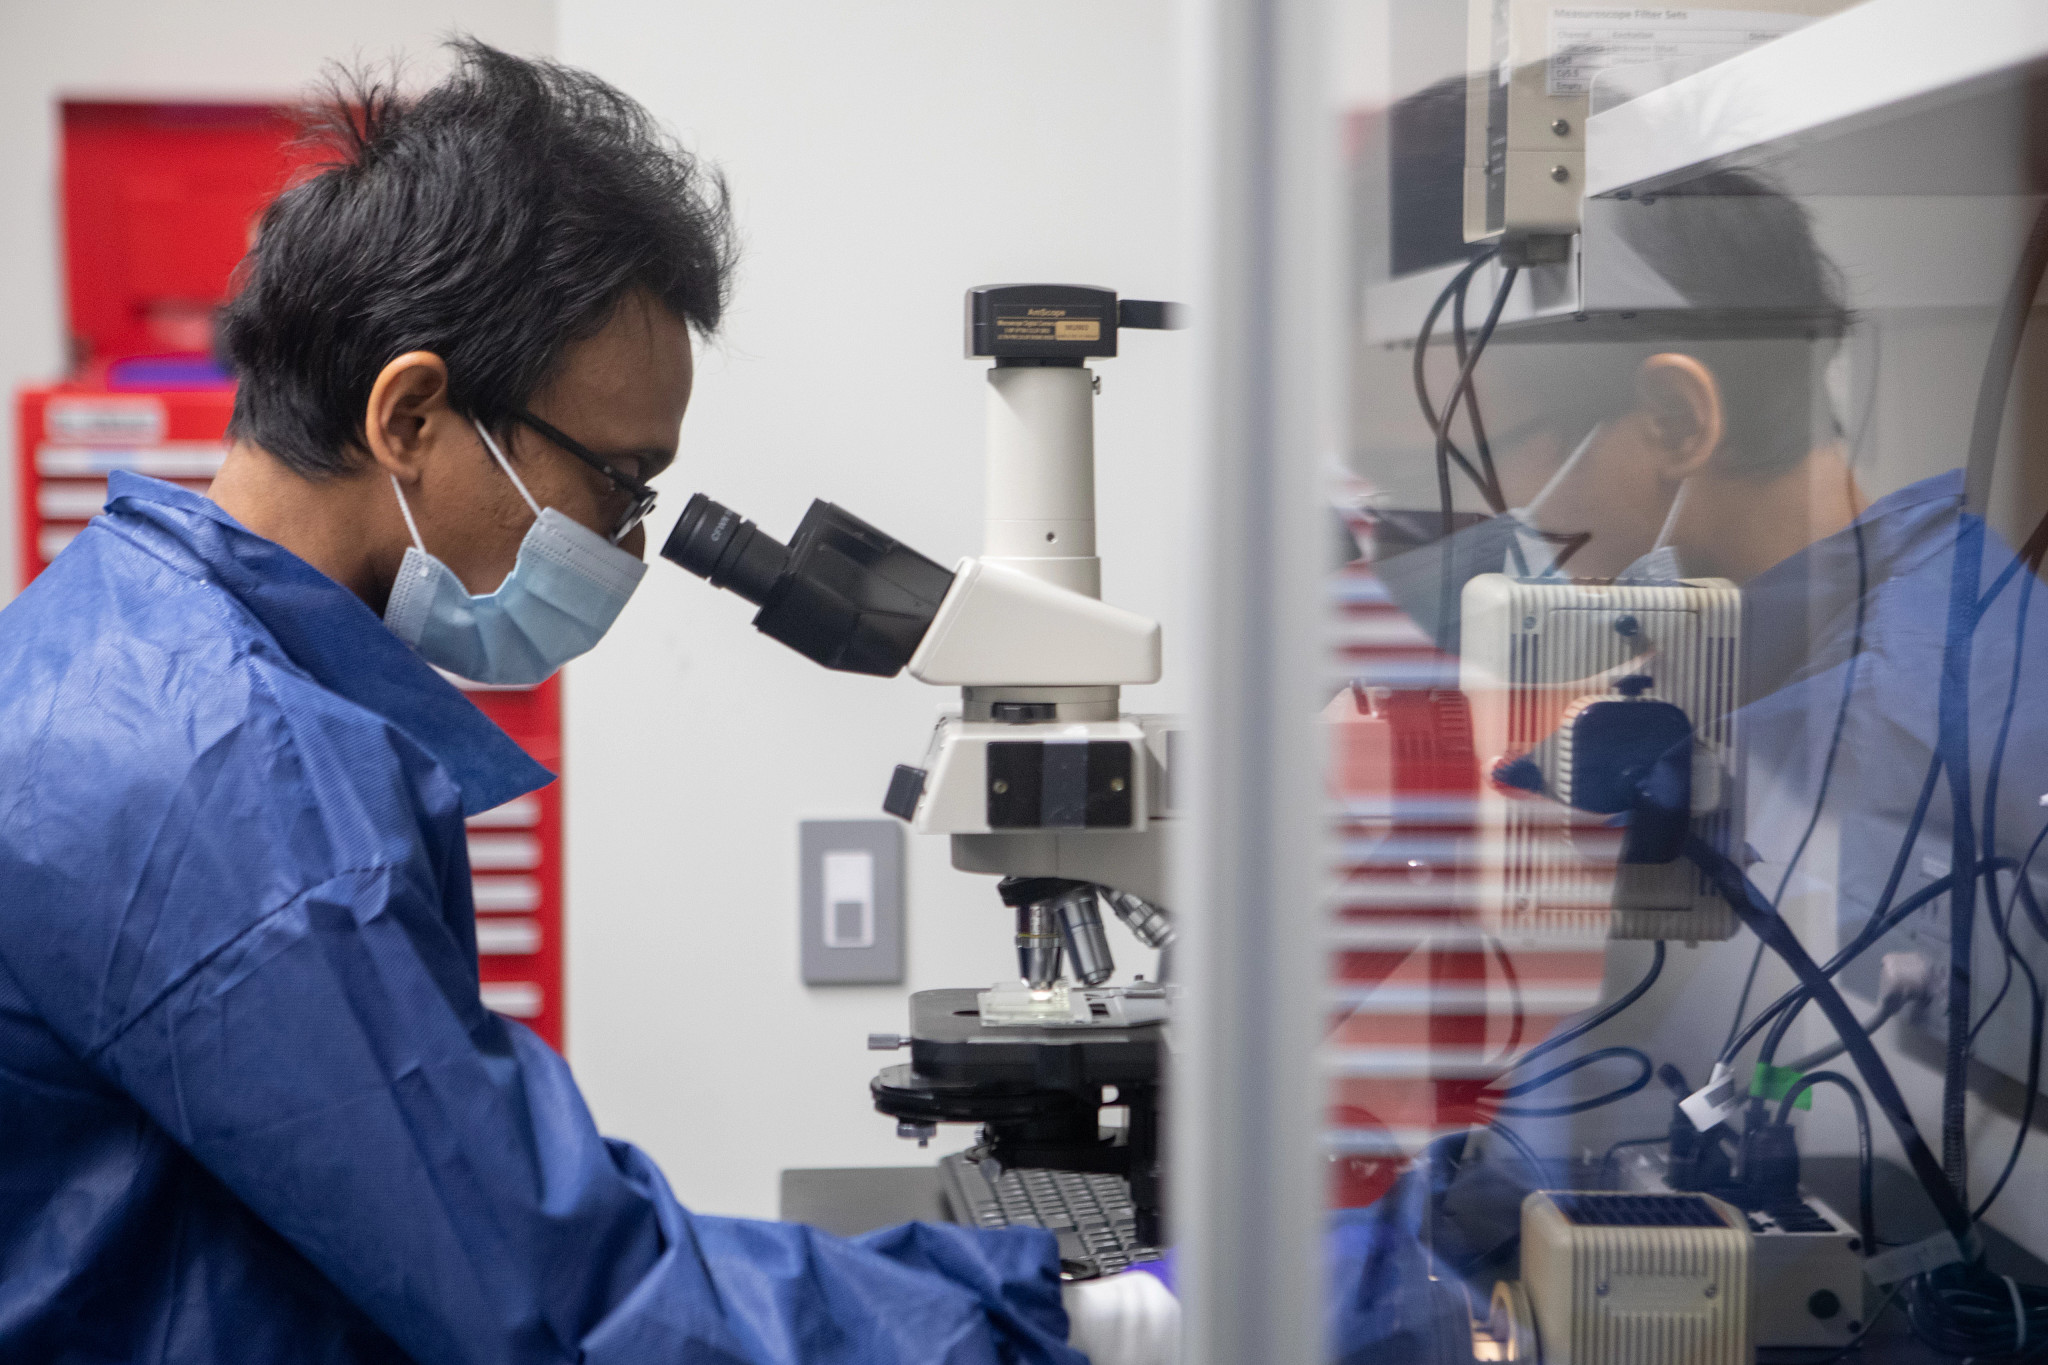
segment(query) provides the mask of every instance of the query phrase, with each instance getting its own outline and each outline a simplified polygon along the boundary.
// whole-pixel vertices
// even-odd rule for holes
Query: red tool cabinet
[[[73,377],[54,385],[24,388],[16,395],[19,584],[36,576],[103,506],[108,472],[123,468],[203,492],[223,458],[234,389],[210,363],[212,311],[228,296],[229,276],[263,207],[297,172],[292,123],[268,106],[72,103],[63,109],[63,193],[69,323],[76,365]],[[559,1050],[563,1045],[561,781],[468,821],[484,1004],[523,1021]],[[563,768],[560,683],[553,680],[533,688],[468,690],[471,699],[538,762],[559,774]]]

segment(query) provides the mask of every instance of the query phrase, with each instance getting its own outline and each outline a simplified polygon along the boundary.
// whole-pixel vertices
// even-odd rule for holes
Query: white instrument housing
[[[941,717],[924,758],[925,784],[911,822],[914,832],[953,835],[953,863],[960,870],[1006,876],[1052,876],[1096,883],[1129,892],[1155,904],[1167,902],[1168,844],[1173,812],[1167,779],[1168,735],[1180,727],[1173,717],[1125,714],[1109,720],[1020,724],[970,720],[956,714]],[[1051,744],[1122,743],[1132,748],[1129,824],[1116,827],[1070,827],[998,828],[990,823],[990,745],[1019,742]]]
[[[969,558],[958,563],[953,584],[907,668],[914,678],[935,685],[983,687],[1028,686],[1092,686],[1154,683],[1161,674],[1161,629],[1157,622],[1017,568],[1019,561]]]
[[[1544,1365],[1748,1365],[1752,1359],[1752,1238],[1740,1210],[1704,1194],[1651,1196],[1539,1191],[1526,1197],[1522,1209],[1521,1282],[1496,1288],[1496,1322],[1510,1305],[1530,1315],[1518,1337],[1532,1327]],[[1647,1205],[1659,1200],[1691,1218],[1645,1218],[1637,1225],[1603,1224],[1590,1212],[1609,1202],[1633,1199]]]
[[[1732,583],[1714,578],[1666,584],[1580,584],[1487,574],[1471,579],[1463,589],[1460,686],[1469,699],[1481,772],[1479,805],[1480,915],[1485,929],[1508,943],[1601,941],[1607,938],[1718,941],[1735,936],[1737,917],[1687,859],[1647,865],[1620,862],[1622,832],[1603,817],[1574,810],[1556,796],[1571,789],[1573,760],[1563,723],[1575,703],[1620,696],[1613,687],[1621,676],[1639,672],[1652,680],[1641,696],[1677,706],[1694,725],[1692,832],[1719,848],[1740,850],[1743,824],[1732,774],[1739,771],[1740,595]],[[1491,780],[1497,764],[1525,756],[1542,772],[1547,795],[1516,791]]]

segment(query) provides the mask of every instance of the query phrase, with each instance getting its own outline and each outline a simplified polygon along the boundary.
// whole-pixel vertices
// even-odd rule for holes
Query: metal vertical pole
[[[1335,448],[1342,288],[1335,228],[1337,161],[1325,0],[1189,0],[1185,8],[1197,114],[1203,282],[1193,323],[1203,348],[1201,486],[1190,569],[1198,583],[1193,833],[1181,861],[1177,899],[1188,908],[1171,1145],[1175,1227],[1184,1258],[1186,1360],[1192,1365],[1307,1365],[1322,1358],[1323,1084],[1318,1055],[1324,999],[1322,762],[1314,723],[1324,620],[1319,505],[1321,460]]]

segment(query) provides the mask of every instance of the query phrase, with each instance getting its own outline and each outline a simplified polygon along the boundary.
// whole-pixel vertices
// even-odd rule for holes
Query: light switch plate
[[[815,820],[799,822],[801,974],[806,985],[897,984],[903,980],[904,938],[903,835],[899,821],[889,820]]]

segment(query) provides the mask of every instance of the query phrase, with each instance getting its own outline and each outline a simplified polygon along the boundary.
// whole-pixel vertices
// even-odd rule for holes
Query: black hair
[[[602,329],[626,295],[642,290],[703,335],[715,330],[725,305],[735,249],[724,180],[661,132],[644,108],[608,83],[573,67],[516,57],[467,38],[457,38],[455,68],[446,79],[413,100],[400,97],[391,78],[348,69],[332,73],[308,119],[309,136],[330,152],[322,170],[283,192],[266,210],[217,329],[221,357],[239,381],[229,436],[261,446],[299,474],[316,478],[348,473],[364,459],[364,411],[376,376],[391,359],[415,349],[437,353],[448,365],[451,403],[459,413],[499,428],[554,376],[569,345]]]
[[[1584,428],[1636,406],[1635,371],[1641,360],[1663,351],[1693,355],[1713,373],[1722,391],[1725,431],[1717,462],[1727,472],[1766,476],[1790,470],[1809,454],[1818,438],[1841,433],[1819,390],[1824,368],[1852,320],[1839,270],[1819,247],[1805,208],[1755,171],[1719,171],[1688,183],[1683,193],[1615,207],[1608,222],[1616,238],[1677,296],[1678,308],[1641,312],[1625,343],[1596,364],[1577,363],[1558,391],[1570,395],[1564,404]]]

